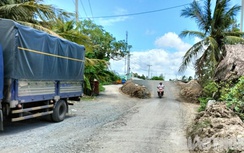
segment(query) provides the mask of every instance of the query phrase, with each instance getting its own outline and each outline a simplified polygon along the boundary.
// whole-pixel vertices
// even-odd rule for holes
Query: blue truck
[[[64,119],[68,110],[68,105],[72,104],[71,100],[79,100],[83,93],[82,85],[84,80],[85,47],[61,38],[53,36],[43,32],[7,19],[0,19],[0,130],[4,130],[4,121],[7,120],[14,122],[42,116],[47,116],[55,122],[60,122]]]

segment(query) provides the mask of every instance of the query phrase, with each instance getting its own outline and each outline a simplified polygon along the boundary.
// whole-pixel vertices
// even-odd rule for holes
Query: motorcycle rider
[[[157,87],[158,90],[161,89],[165,90],[164,89],[164,87],[165,87],[162,83],[161,81]],[[158,92],[158,96],[160,94],[159,91]],[[163,96],[164,92],[163,90],[163,94],[162,94]]]
[[[162,84],[162,83],[161,81],[157,87],[159,90],[159,88],[163,88],[163,90],[165,86]]]

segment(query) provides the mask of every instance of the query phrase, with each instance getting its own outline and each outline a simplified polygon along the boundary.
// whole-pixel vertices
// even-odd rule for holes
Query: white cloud
[[[119,17],[109,18],[99,18],[98,21],[100,25],[106,26],[110,26],[118,22],[122,22],[130,18],[127,16],[121,16],[119,15],[128,14],[128,11],[122,8],[116,8],[115,12],[114,13],[116,17],[116,15]]]
[[[166,80],[170,79],[181,78],[183,75],[188,76],[194,76],[194,70],[191,66],[184,72],[186,73],[180,74],[179,75],[178,70],[182,61],[182,58],[187,50],[191,47],[191,45],[183,42],[176,34],[172,33],[168,33],[166,34],[155,41],[155,44],[160,44],[161,47],[167,47],[164,49],[165,48],[147,50],[142,52],[136,51],[131,52],[131,56],[130,63],[131,72],[141,74],[139,75],[145,74],[143,75],[148,76],[149,64],[150,66],[150,72],[149,77],[154,76],[158,76],[162,74],[166,77]],[[111,65],[111,69],[121,74],[125,74],[126,70],[125,58],[124,60],[116,61],[110,60]],[[170,52],[167,48],[168,47],[172,48],[176,50],[175,52]]]
[[[117,17],[115,18],[106,19],[104,18],[99,18],[99,24],[105,26],[110,26],[118,22],[122,22],[128,19],[128,17]]]
[[[178,35],[172,32],[169,32],[164,35],[156,39],[155,44],[157,47],[164,48],[173,48],[177,50],[185,50],[187,47],[187,50],[190,46],[190,45],[182,41]]]

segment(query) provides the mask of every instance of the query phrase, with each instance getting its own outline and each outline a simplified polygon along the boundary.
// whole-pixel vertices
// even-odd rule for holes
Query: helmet
[[[162,82],[158,83],[161,85],[162,85]]]

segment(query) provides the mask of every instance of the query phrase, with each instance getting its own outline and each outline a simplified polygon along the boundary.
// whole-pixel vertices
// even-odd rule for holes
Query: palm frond
[[[212,29],[218,29],[223,30],[229,28],[232,23],[233,19],[233,17],[237,14],[241,7],[236,5],[232,6],[234,7],[229,8],[229,4],[230,0],[217,0],[216,2],[216,6],[214,10],[213,17],[213,19],[211,19],[215,22],[212,22]]]
[[[226,55],[225,44],[229,44],[242,43],[244,39],[242,37],[244,33],[238,30],[236,22],[235,17],[237,13],[241,7],[236,5],[231,7],[229,3],[232,0],[216,0],[216,3],[213,12],[211,10],[211,0],[204,0],[204,6],[200,8],[200,3],[196,1],[193,1],[190,6],[182,10],[182,16],[191,18],[195,20],[201,32],[198,32],[186,30],[181,32],[180,36],[197,36],[203,40],[195,44],[186,52],[181,65],[180,68],[181,71],[185,69],[190,62],[196,55],[202,52],[201,56],[197,59],[195,63],[196,73],[199,77],[199,78],[204,77],[205,79],[213,77],[213,74],[217,65]]]
[[[204,38],[205,34],[201,32],[197,31],[193,31],[185,30],[181,32],[179,36],[181,37],[192,36],[194,37],[195,35],[195,37]]]
[[[19,23],[30,27],[34,28],[38,30],[44,31],[45,32],[56,37],[63,38],[61,36],[51,30],[39,25],[27,22],[20,21],[16,21]]]
[[[244,36],[244,32],[238,31],[228,31],[224,33],[226,34],[224,35],[228,36],[241,37],[243,37]]]
[[[37,23],[41,21],[44,21],[57,19],[57,15],[65,17],[70,17],[71,15],[71,13],[65,12],[61,9],[56,8],[51,5],[41,4],[40,2],[42,1],[35,0],[37,1],[31,0],[29,1],[20,2],[12,1],[8,1],[0,3],[0,18],[6,18],[11,19],[17,21],[22,21],[26,22]]]
[[[206,38],[206,43],[207,41],[210,48],[208,48],[214,50],[219,47],[218,43],[215,38],[214,38],[210,36]]]
[[[233,44],[244,43],[244,39],[242,37],[230,36],[226,36],[225,39],[225,43],[228,44]]]
[[[199,52],[199,49],[200,51],[203,47],[204,40],[201,41],[193,45],[185,54],[183,58],[182,63],[179,69],[179,73],[180,72],[186,71],[185,70],[189,64],[191,60],[195,57],[197,57],[197,56]]]
[[[182,16],[191,18],[195,20],[198,25],[199,29],[206,33],[209,31],[209,18],[211,15],[210,4],[209,0],[208,1],[206,4],[209,4],[204,6],[206,7],[202,7],[198,1],[193,1],[190,5],[190,6],[182,10],[181,15]]]
[[[85,62],[86,60],[85,65],[85,66],[89,66],[102,65],[107,65],[107,62],[105,60],[97,59],[93,59],[85,58]]]
[[[203,52],[203,54],[196,60],[195,65],[196,74],[199,76],[201,76],[202,75],[207,61],[206,60],[208,56],[208,50],[207,52],[208,49],[205,50],[207,51]]]

